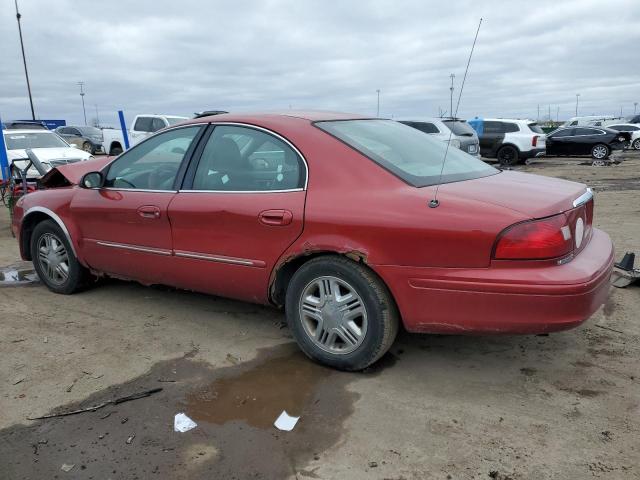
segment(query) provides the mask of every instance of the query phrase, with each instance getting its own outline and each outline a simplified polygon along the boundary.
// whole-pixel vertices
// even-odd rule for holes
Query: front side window
[[[484,133],[487,134],[495,134],[504,133],[504,126],[502,122],[492,121],[485,121],[484,124]]]
[[[316,126],[350,146],[409,184],[418,187],[434,185],[439,182],[446,183],[483,177],[500,173],[496,169],[456,148],[447,148],[447,144],[429,135],[425,135],[414,129],[398,122],[374,119],[376,120],[356,120],[316,122]],[[441,178],[440,174],[446,150],[447,155]]]
[[[195,175],[192,188],[196,190],[219,191],[260,191],[289,190],[303,188],[306,175],[304,164],[297,153],[283,141],[276,137],[263,131],[247,127],[222,125],[215,127],[203,150]]]
[[[191,127],[179,128],[161,133],[139,144],[123,154],[110,166],[106,176],[105,187],[128,189],[163,190],[174,190],[174,184],[178,170],[192,142],[202,126],[193,126]]]
[[[50,132],[25,132],[23,133],[4,133],[7,150],[32,149],[39,148],[67,148],[70,146],[60,138],[57,134]]]
[[[577,128],[574,135],[579,136],[583,136],[596,135],[602,133],[600,130],[587,128]]]

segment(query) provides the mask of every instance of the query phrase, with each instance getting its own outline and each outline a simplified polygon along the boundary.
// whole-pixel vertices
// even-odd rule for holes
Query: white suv
[[[478,137],[474,129],[469,126],[465,120],[450,117],[434,118],[411,117],[406,119],[399,119],[398,121],[428,134],[432,135],[445,142],[451,141],[450,146],[458,148],[467,153],[475,156],[479,156],[479,142]]]
[[[467,122],[478,132],[481,156],[488,158],[497,158],[500,165],[509,166],[528,159],[546,155],[546,138],[542,129],[533,120],[511,119],[482,119],[476,118]]]

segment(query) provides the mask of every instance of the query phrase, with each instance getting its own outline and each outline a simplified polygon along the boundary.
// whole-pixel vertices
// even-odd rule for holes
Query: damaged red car
[[[21,198],[14,209],[13,227],[24,259],[32,260],[40,278],[54,292],[69,294],[87,286],[95,277],[109,276],[151,284],[160,284],[284,308],[288,324],[301,349],[312,359],[339,369],[359,370],[373,363],[389,349],[401,325],[410,332],[483,334],[533,334],[573,328],[591,316],[607,298],[614,251],[608,235],[592,226],[594,204],[592,192],[580,183],[496,169],[457,149],[446,150],[446,144],[395,121],[342,114],[293,112],[286,114],[225,114],[201,118],[163,130],[117,157],[56,167],[42,178],[42,188]]]

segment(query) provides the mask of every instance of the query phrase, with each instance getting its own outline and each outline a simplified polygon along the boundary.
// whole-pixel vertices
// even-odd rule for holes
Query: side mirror
[[[103,186],[104,181],[104,177],[102,173],[97,171],[89,172],[84,175],[81,179],[79,185],[81,187],[87,189],[99,188]]]

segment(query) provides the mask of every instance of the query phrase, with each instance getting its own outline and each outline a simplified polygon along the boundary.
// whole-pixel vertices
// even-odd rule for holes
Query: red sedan
[[[92,278],[106,275],[151,284],[163,284],[242,300],[284,307],[289,326],[301,348],[311,358],[340,369],[359,370],[378,360],[391,346],[401,322],[410,332],[457,333],[542,333],[575,327],[593,314],[606,299],[613,260],[613,246],[607,234],[592,227],[593,195],[582,184],[521,173],[499,171],[457,149],[449,149],[442,169],[446,145],[417,130],[394,121],[318,112],[250,115],[225,114],[197,119],[162,131],[114,159],[98,159],[54,169],[43,178],[45,189],[26,195],[16,204],[13,226],[24,259],[32,260],[41,280],[54,292],[69,294],[85,286]],[[438,202],[432,202],[438,184]]]

